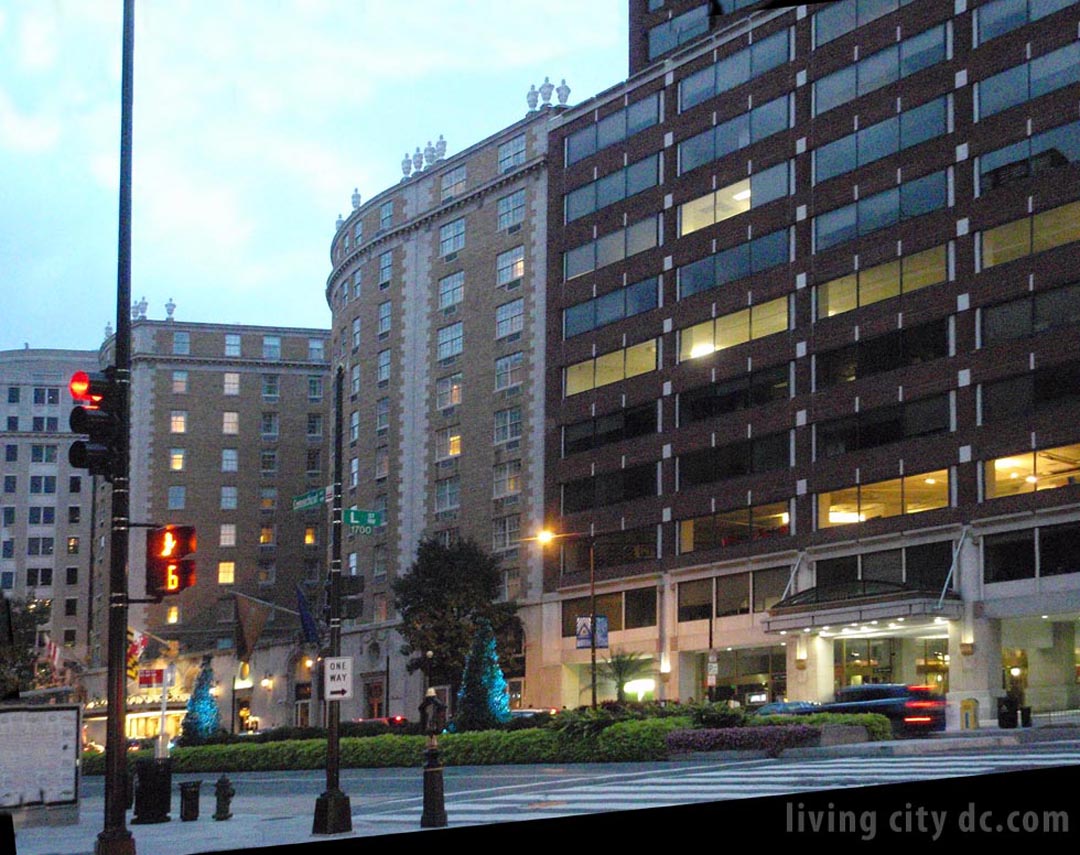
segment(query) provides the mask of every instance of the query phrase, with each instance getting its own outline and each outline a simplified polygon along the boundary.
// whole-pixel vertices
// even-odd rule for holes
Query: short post
[[[213,818],[214,820],[218,821],[229,820],[232,816],[231,809],[231,800],[235,794],[235,790],[227,776],[223,773],[215,785],[216,808]]]
[[[191,781],[179,783],[181,805],[180,816],[182,822],[197,821],[199,817],[200,800],[200,793],[201,781]]]
[[[425,749],[423,810],[421,820],[421,828],[437,828],[446,827],[448,823],[445,807],[443,772],[439,754],[437,736],[445,728],[446,718],[446,705],[437,698],[434,688],[428,688],[424,700],[419,708],[422,726],[427,736],[427,744]]]

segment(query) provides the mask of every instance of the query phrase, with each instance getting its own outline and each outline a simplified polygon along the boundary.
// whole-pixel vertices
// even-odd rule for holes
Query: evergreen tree
[[[187,705],[187,712],[181,724],[182,742],[189,745],[204,742],[217,735],[220,728],[220,717],[216,700],[211,693],[213,678],[213,671],[211,665],[211,658],[208,654],[203,659],[202,665]]]
[[[478,622],[471,649],[466,661],[459,697],[458,712],[454,719],[457,731],[491,729],[511,719],[508,687],[498,660],[495,635],[490,622],[482,618]]]

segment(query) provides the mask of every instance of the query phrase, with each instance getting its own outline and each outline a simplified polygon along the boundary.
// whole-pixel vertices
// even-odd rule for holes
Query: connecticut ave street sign
[[[353,678],[352,669],[353,661],[352,657],[338,657],[324,659],[325,673],[325,684],[324,688],[326,698],[331,701],[338,701],[353,698]]]

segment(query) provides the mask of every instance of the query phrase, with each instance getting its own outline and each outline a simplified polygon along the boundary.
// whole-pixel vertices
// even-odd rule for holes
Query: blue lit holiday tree
[[[182,740],[185,744],[197,744],[216,736],[220,728],[220,717],[216,700],[211,693],[213,681],[213,673],[210,656],[204,656],[201,667],[187,705],[187,712],[181,724]]]
[[[466,663],[458,699],[459,707],[454,719],[457,731],[491,729],[510,719],[509,696],[507,683],[498,662],[494,632],[490,623],[485,619],[480,619]]]

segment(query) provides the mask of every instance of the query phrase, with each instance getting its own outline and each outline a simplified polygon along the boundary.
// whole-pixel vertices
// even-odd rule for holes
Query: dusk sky
[[[330,327],[324,295],[335,219],[348,211],[354,186],[366,200],[400,180],[402,155],[444,134],[450,156],[526,115],[529,85],[566,78],[574,105],[626,78],[626,0],[550,0],[540,3],[459,0],[430,4],[334,0],[137,0],[135,40],[132,297],[149,301],[148,317],[162,320],[171,297],[180,321]],[[96,349],[115,314],[122,0],[0,0],[0,347]]]

